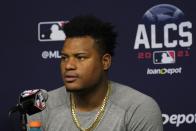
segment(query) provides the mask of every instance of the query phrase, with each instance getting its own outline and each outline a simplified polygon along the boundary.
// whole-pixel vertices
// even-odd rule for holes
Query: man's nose
[[[70,58],[66,63],[65,66],[66,70],[72,70],[76,69],[77,65],[76,67],[76,60],[74,58]]]

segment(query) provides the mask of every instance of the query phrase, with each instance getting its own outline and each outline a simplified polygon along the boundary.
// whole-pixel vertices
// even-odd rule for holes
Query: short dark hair
[[[112,57],[114,54],[114,49],[117,43],[116,40],[117,34],[114,30],[114,26],[110,23],[108,23],[104,22],[92,15],[79,15],[81,16],[77,16],[70,20],[69,22],[64,25],[63,29],[66,35],[66,38],[80,37],[89,36],[93,38],[98,46],[99,50],[101,54],[109,53]]]

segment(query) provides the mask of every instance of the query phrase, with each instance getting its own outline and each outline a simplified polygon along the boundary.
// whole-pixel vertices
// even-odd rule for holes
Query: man
[[[66,39],[61,52],[62,56],[61,61],[61,72],[64,83],[64,87],[59,88],[49,93],[49,98],[47,102],[47,108],[42,112],[31,117],[30,119],[42,121],[44,131],[163,131],[161,113],[157,104],[153,99],[129,87],[109,80],[108,75],[108,71],[112,62],[113,51],[116,44],[116,34],[111,24],[103,22],[93,16],[79,16],[74,18],[63,27],[66,34]]]

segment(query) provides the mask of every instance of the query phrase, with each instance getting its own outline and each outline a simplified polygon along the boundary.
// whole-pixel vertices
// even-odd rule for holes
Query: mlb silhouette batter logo
[[[62,29],[64,24],[68,22],[66,21],[55,21],[51,22],[40,22],[38,25],[38,40],[42,42],[45,41],[64,41],[66,37],[66,36],[63,30]]]
[[[153,63],[156,64],[171,64],[175,63],[175,51],[171,50],[172,51],[157,51],[153,52]]]

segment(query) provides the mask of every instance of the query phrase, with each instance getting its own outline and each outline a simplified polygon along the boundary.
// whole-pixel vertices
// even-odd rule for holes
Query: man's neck
[[[76,110],[78,111],[85,112],[91,111],[96,109],[102,105],[102,103],[106,95],[108,88],[108,83],[106,80],[105,82],[97,87],[94,87],[92,91],[88,92],[80,93],[74,93],[74,101],[76,106]]]

